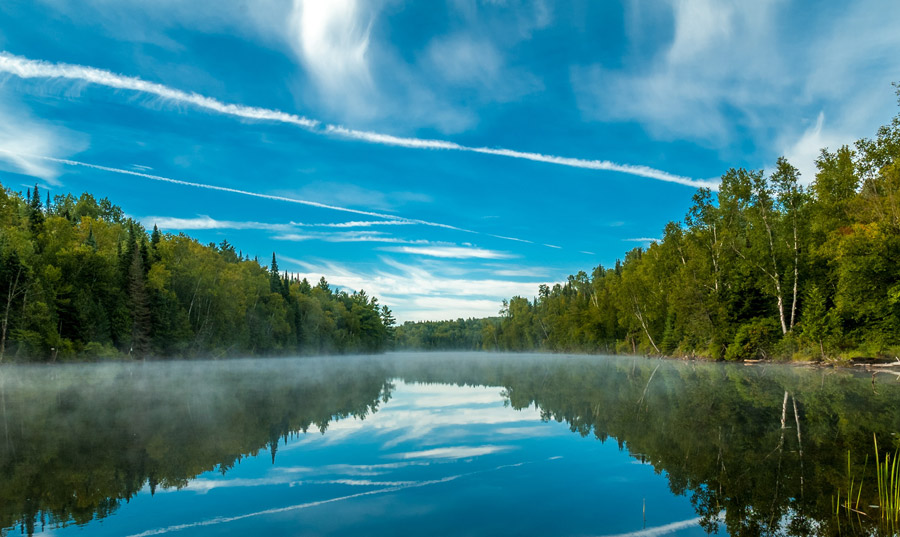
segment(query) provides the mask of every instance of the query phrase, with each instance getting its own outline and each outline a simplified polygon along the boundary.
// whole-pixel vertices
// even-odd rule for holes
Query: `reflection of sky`
[[[703,534],[688,498],[671,496],[665,476],[655,474],[650,465],[638,465],[613,442],[604,443],[572,434],[564,423],[542,423],[537,409],[514,410],[505,405],[499,388],[397,383],[390,402],[364,420],[348,419],[333,422],[323,434],[313,431],[278,447],[274,465],[268,452],[247,458],[226,473],[205,472],[182,489],[159,490],[152,498],[148,488],[108,518],[85,526],[55,529],[51,534],[122,535],[384,535],[407,534],[436,535],[625,535],[643,536]]]

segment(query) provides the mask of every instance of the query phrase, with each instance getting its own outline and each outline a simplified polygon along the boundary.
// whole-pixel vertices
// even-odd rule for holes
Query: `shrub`
[[[779,325],[773,318],[758,318],[740,326],[736,334],[733,342],[729,345],[725,354],[725,359],[729,361],[738,361],[770,357],[775,346],[780,338],[781,332]]]

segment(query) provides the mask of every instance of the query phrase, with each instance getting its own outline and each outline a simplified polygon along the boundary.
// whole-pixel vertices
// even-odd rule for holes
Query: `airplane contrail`
[[[385,219],[384,224],[415,224],[480,235],[485,235],[506,240],[529,243],[534,243],[528,240],[485,233],[447,224],[383,213],[362,210],[327,204],[299,198],[267,194],[239,189],[203,183],[182,180],[151,174],[78,161],[38,155],[19,153],[0,148],[0,153],[17,157],[42,160],[72,166],[83,167],[113,173],[129,175],[162,182],[242,195],[271,200],[292,203],[325,209]],[[324,227],[345,227],[355,222],[332,224],[320,224]],[[373,225],[379,222],[363,222]]]
[[[112,88],[139,92],[154,95],[164,99],[187,104],[218,113],[246,119],[279,122],[297,126],[317,134],[322,134],[376,144],[417,149],[446,150],[468,152],[526,160],[567,167],[618,172],[693,187],[719,188],[716,181],[695,179],[673,174],[646,166],[616,163],[611,161],[574,158],[500,148],[468,146],[445,140],[404,137],[369,131],[350,129],[339,125],[325,124],[318,120],[276,110],[223,102],[211,97],[181,90],[135,77],[117,74],[109,71],[88,66],[34,60],[0,51],[0,72],[26,79],[35,78],[54,78],[80,81]]]

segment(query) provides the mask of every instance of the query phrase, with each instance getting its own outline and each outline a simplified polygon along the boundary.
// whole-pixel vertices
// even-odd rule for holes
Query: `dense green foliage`
[[[150,235],[107,199],[97,200],[89,194],[60,196],[42,202],[38,186],[24,195],[0,188],[0,361],[95,359],[123,356],[142,357],[174,357],[379,351],[389,343],[393,320],[388,309],[362,291],[350,294],[333,290],[323,278],[314,286],[280,272],[274,255],[268,268],[244,256],[225,240],[218,244],[203,245],[183,234],[162,234],[156,227]]]
[[[420,350],[482,350],[484,326],[495,319],[459,319],[453,321],[424,321],[416,322],[408,321],[396,327],[394,341],[397,349]]]
[[[648,353],[658,355],[702,356],[733,360],[776,357],[825,358],[863,356],[894,356],[900,353],[900,119],[900,115],[880,129],[875,140],[864,139],[833,152],[823,148],[817,162],[817,174],[808,187],[803,187],[798,170],[781,158],[770,173],[733,168],[723,175],[718,192],[700,188],[684,221],[667,224],[663,238],[646,248],[635,248],[612,268],[597,267],[589,274],[581,271],[562,284],[541,287],[536,298],[512,297],[504,306],[499,324],[485,323],[483,345],[485,349]]]

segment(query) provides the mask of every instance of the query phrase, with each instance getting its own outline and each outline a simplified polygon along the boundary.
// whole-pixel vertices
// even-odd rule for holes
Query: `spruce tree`
[[[272,257],[272,262],[270,268],[270,288],[271,292],[280,294],[284,294],[282,282],[280,277],[276,257],[274,251]]]
[[[43,223],[44,217],[42,209],[38,186],[36,183],[31,193],[31,197],[29,200],[29,207],[28,212],[31,225],[33,232],[37,232],[37,228]]]
[[[151,244],[154,249],[157,247],[160,242],[161,238],[161,234],[156,224],[154,224],[152,233],[151,234]]]

